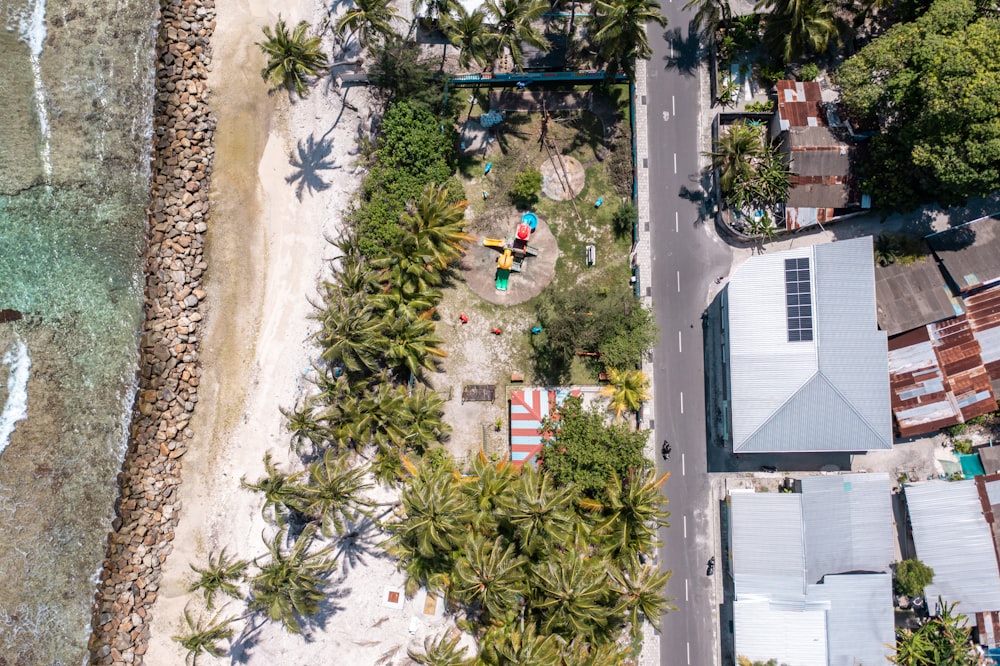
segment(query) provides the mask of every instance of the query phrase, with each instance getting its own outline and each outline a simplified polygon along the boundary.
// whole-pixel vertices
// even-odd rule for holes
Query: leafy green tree
[[[265,540],[271,559],[260,567],[258,573],[251,578],[251,598],[248,605],[251,612],[263,612],[270,621],[280,623],[290,633],[299,634],[302,629],[302,619],[316,614],[325,598],[324,590],[326,578],[335,566],[336,560],[330,556],[333,546],[309,552],[316,530],[315,525],[309,525],[301,533],[287,553],[282,546],[287,537],[287,530],[283,527],[270,542]]]
[[[369,56],[366,62],[370,62],[366,71],[371,90],[391,108],[392,104],[404,100],[414,107],[429,111],[435,116],[440,113],[447,117],[454,117],[462,103],[455,95],[447,96],[438,60],[424,55],[418,43],[393,34],[383,43],[371,45],[368,50]]]
[[[193,571],[199,575],[198,579],[188,587],[188,592],[195,592],[201,590],[204,595],[208,609],[212,610],[215,593],[221,593],[235,599],[239,599],[241,595],[240,590],[237,584],[242,581],[243,575],[250,563],[243,560],[232,560],[227,557],[225,547],[215,558],[210,552],[208,566],[204,568],[189,565]]]
[[[305,21],[301,21],[291,33],[280,16],[273,30],[268,25],[261,28],[267,40],[257,44],[267,57],[267,63],[260,75],[275,88],[284,87],[302,97],[308,96],[308,79],[317,76],[328,67],[327,57],[320,47],[321,37],[307,35],[310,25]]]
[[[515,176],[513,184],[508,192],[508,196],[513,204],[521,210],[528,210],[538,202],[543,180],[542,173],[530,165]]]
[[[613,214],[611,224],[616,238],[627,238],[632,236],[634,227],[638,219],[638,211],[634,205],[630,202],[625,202],[618,207]]]
[[[361,494],[374,486],[364,478],[368,470],[362,466],[352,468],[347,457],[331,449],[326,451],[321,460],[311,463],[308,468],[307,481],[301,492],[300,507],[303,514],[320,525],[322,533],[327,537],[344,533],[346,524],[367,513],[373,505],[371,501],[364,499]]]
[[[650,399],[649,387],[650,381],[647,375],[638,369],[622,370],[615,368],[610,368],[608,372],[608,384],[600,390],[600,395],[610,398],[610,408],[615,414],[615,418],[620,421],[624,412],[638,412],[644,402]]]
[[[461,639],[459,635],[449,638],[445,633],[435,639],[427,636],[424,640],[424,650],[422,654],[409,649],[408,656],[418,664],[426,666],[469,666],[473,661],[465,656],[467,650],[459,645]]]
[[[764,43],[773,56],[784,62],[794,61],[804,55],[823,53],[839,39],[837,22],[833,6],[825,0],[757,0],[756,11],[768,10],[764,23]]]
[[[611,478],[616,474],[624,480],[632,469],[643,470],[649,463],[643,454],[647,438],[647,433],[634,431],[620,424],[607,424],[602,412],[594,410],[585,410],[579,398],[569,397],[544,424],[543,431],[549,433],[540,464],[558,485],[575,484],[586,497],[599,498],[606,494]]]
[[[184,609],[184,618],[188,629],[187,633],[171,637],[186,650],[185,663],[189,666],[197,666],[199,655],[206,654],[211,657],[221,657],[225,655],[227,650],[218,644],[222,641],[233,638],[234,632],[230,625],[235,618],[220,619],[219,614],[207,621],[201,619],[194,620],[188,610]]]
[[[652,626],[658,628],[661,615],[669,610],[677,610],[663,594],[667,583],[673,574],[669,571],[664,572],[649,564],[641,564],[635,559],[625,563],[623,567],[610,569],[609,574],[613,591],[621,597],[614,612],[623,612],[630,625],[633,639],[640,639],[643,619],[650,622]]]
[[[646,24],[655,24],[661,27],[667,27],[667,20],[660,12],[660,4],[654,0],[595,0],[592,6],[592,15],[590,28],[591,38],[598,49],[600,60],[608,65],[608,71],[615,74],[619,68],[630,77],[634,77],[634,60],[639,59],[648,60],[652,54],[646,31]]]
[[[845,62],[837,72],[837,80],[843,91],[843,99],[853,117],[860,125],[875,125],[880,131],[870,140],[870,156],[863,166],[864,190],[874,193],[876,206],[904,210],[932,200],[944,205],[961,204],[967,197],[984,196],[1000,188],[1000,64],[995,56],[1000,30],[1000,20],[994,15],[978,11],[974,0],[936,0],[916,21],[896,24]]]
[[[894,574],[894,588],[897,594],[901,594],[910,597],[922,596],[925,588],[933,582],[934,576],[934,570],[918,559],[906,559],[896,564]]]
[[[435,22],[445,21],[461,5],[454,0],[412,0],[411,7],[414,16],[419,16],[422,14]]]
[[[548,47],[549,43],[540,30],[534,24],[549,10],[549,4],[544,0],[486,0],[484,7],[488,16],[492,18],[493,30],[489,40],[493,50],[492,59],[495,60],[501,57],[505,51],[509,52],[516,70],[524,67],[522,45],[526,43],[542,50]]]
[[[346,42],[356,35],[363,48],[369,48],[384,41],[394,34],[392,24],[400,20],[400,16],[392,5],[391,0],[354,0],[354,5],[346,11],[335,24],[335,33]]]
[[[890,660],[901,666],[977,666],[982,663],[982,659],[971,640],[971,627],[967,626],[967,616],[955,612],[956,604],[946,604],[939,597],[938,604],[942,610],[937,616],[924,619],[916,630],[904,629],[897,632],[896,653]]]
[[[467,69],[474,62],[480,66],[485,66],[489,61],[489,54],[494,52],[490,44],[490,32],[485,22],[486,14],[478,8],[469,13],[460,3],[456,8],[455,15],[444,19],[443,28],[451,44],[459,49],[458,65],[463,69]]]

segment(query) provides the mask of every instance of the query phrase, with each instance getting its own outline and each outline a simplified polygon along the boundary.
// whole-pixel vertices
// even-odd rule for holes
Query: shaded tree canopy
[[[874,124],[880,132],[871,139],[870,155],[864,170],[864,189],[875,194],[877,206],[905,210],[930,201],[953,206],[973,196],[984,196],[1000,188],[1000,59],[996,55],[1000,46],[1000,17],[979,11],[974,0],[937,0],[915,21],[894,26],[844,63],[836,76],[843,91],[843,99],[854,118],[863,124]]]
[[[584,495],[595,498],[602,497],[614,472],[620,478],[626,478],[630,470],[643,470],[650,462],[642,455],[647,436],[644,431],[635,431],[620,423],[608,424],[602,411],[584,409],[580,398],[569,397],[555,413],[553,419],[546,421],[545,429],[552,433],[541,455],[543,468],[560,485],[574,483]]]

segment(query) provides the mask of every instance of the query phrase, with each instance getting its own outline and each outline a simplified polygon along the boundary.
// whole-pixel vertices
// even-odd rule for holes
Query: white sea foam
[[[27,11],[18,16],[18,31],[20,39],[28,45],[30,63],[33,77],[35,102],[42,141],[41,156],[46,183],[50,180],[52,171],[50,155],[50,140],[49,123],[45,88],[41,73],[40,60],[47,33],[45,21],[46,5],[44,0],[29,0]]]
[[[4,451],[15,428],[17,422],[27,417],[27,387],[30,374],[31,359],[28,354],[27,346],[19,340],[13,348],[3,356],[2,363],[10,369],[7,384],[8,395],[0,419],[0,455]]]

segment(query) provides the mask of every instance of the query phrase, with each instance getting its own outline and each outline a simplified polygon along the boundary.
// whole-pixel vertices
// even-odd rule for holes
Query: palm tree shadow
[[[257,614],[252,614],[249,620],[240,633],[231,643],[229,651],[230,661],[231,665],[248,663],[252,655],[253,650],[256,646],[262,629],[266,621],[263,617]]]
[[[339,612],[343,611],[346,607],[337,602],[351,595],[351,588],[341,586],[333,587],[328,583],[324,590],[324,598],[319,605],[319,609],[315,614],[305,617],[300,617],[303,635],[307,643],[312,641],[316,632],[325,630],[330,619]]]
[[[712,175],[710,171],[703,171],[699,174],[692,175],[689,179],[694,186],[682,185],[677,195],[688,201],[693,205],[697,206],[697,217],[693,225],[698,226],[702,224],[710,217],[713,204],[712,191]]]
[[[309,190],[310,195],[329,189],[330,183],[322,179],[321,172],[339,168],[331,156],[333,145],[332,139],[328,139],[329,131],[317,140],[312,135],[298,142],[296,152],[290,156],[289,163],[296,171],[285,178],[287,183],[296,185],[296,197],[301,203],[305,189]]]
[[[388,557],[387,553],[381,548],[382,536],[374,519],[370,516],[359,516],[352,521],[346,521],[344,534],[338,539],[334,553],[341,566],[344,577],[353,569],[359,566],[365,566],[369,557],[381,559]]]
[[[702,54],[702,49],[698,33],[689,24],[687,34],[683,36],[681,27],[676,27],[665,31],[663,35],[664,40],[672,44],[673,48],[663,59],[665,69],[674,68],[683,76],[692,77],[696,75]]]

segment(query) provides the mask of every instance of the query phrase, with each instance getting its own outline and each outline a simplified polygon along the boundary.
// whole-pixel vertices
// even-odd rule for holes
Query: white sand
[[[155,666],[182,663],[183,651],[170,637],[182,632],[185,605],[196,616],[205,615],[202,597],[185,592],[194,576],[188,565],[206,565],[208,554],[226,547],[229,553],[248,560],[267,554],[260,535],[275,532],[260,516],[261,496],[240,489],[240,477],[256,480],[263,474],[262,457],[270,450],[279,464],[289,460],[288,439],[278,407],[290,407],[307,387],[303,377],[317,351],[307,339],[314,326],[309,301],[337,250],[323,239],[338,236],[342,214],[361,179],[352,161],[360,121],[368,123],[366,94],[362,88],[349,91],[348,99],[364,117],[342,106],[339,89],[321,80],[307,99],[291,103],[285,93],[268,94],[258,73],[265,62],[255,43],[261,39],[261,26],[275,23],[278,10],[263,0],[217,0],[218,25],[213,38],[212,105],[218,119],[212,190],[213,206],[208,240],[207,327],[202,333],[201,356],[204,369],[199,402],[192,425],[196,437],[185,459],[180,518],[172,553],[164,565],[145,663]],[[409,663],[405,649],[451,626],[445,618],[424,615],[421,597],[393,609],[381,603],[386,585],[402,585],[403,577],[378,546],[385,536],[372,529],[365,532],[357,557],[341,556],[341,567],[332,582],[329,607],[306,637],[289,635],[279,627],[264,622],[234,648],[233,662],[256,665]],[[327,161],[336,166],[314,172],[328,187],[317,192],[304,187],[300,202],[296,197],[297,183],[285,181],[300,172],[290,161],[309,137],[333,142]],[[315,0],[304,0],[280,10],[289,27],[304,19],[321,26],[326,7]],[[223,611],[224,617],[244,614],[242,602],[231,602]],[[409,631],[414,615],[419,616],[413,636]],[[248,625],[242,621],[233,625],[238,634]]]

